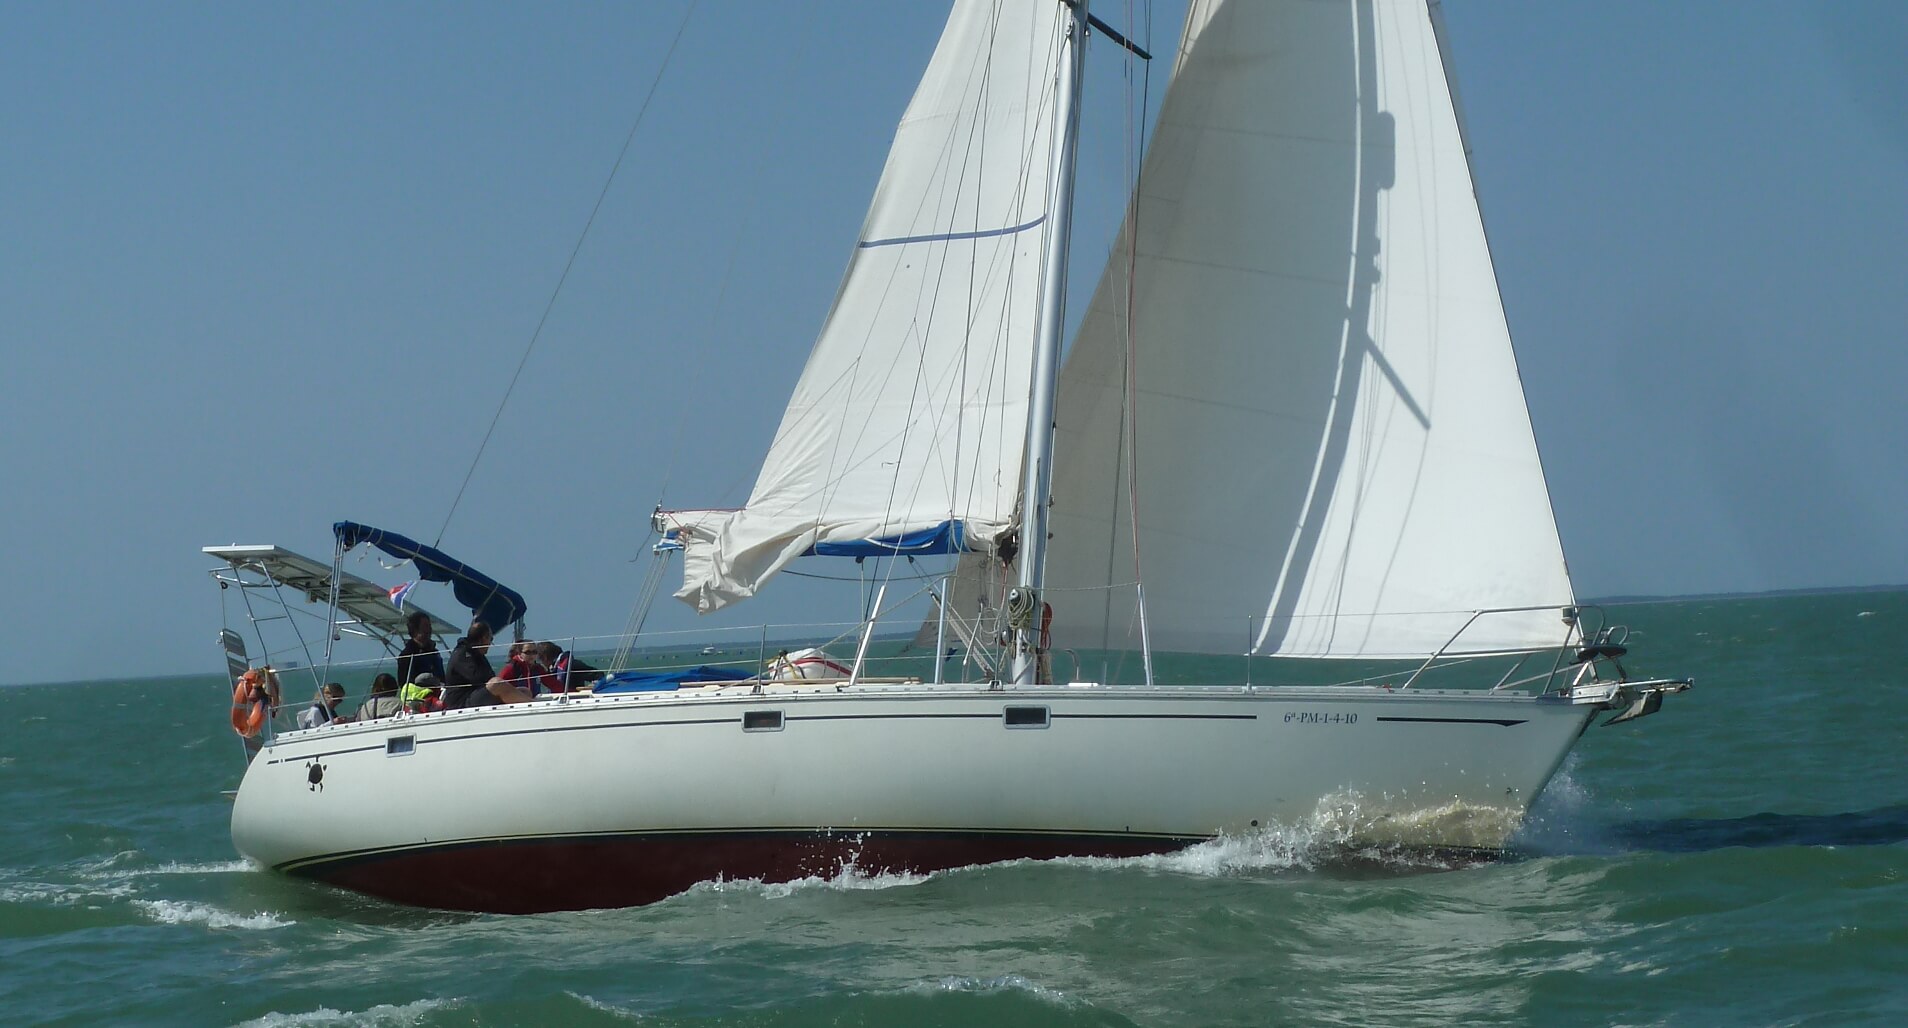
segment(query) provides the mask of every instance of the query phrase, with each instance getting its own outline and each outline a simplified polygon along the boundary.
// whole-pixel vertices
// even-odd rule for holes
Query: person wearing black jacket
[[[481,620],[471,622],[467,635],[459,639],[451,654],[445,678],[444,705],[446,709],[486,705],[498,702],[485,687],[496,675],[486,653],[493,640],[493,632],[489,625]]]
[[[409,638],[397,657],[397,680],[400,687],[414,682],[418,676],[426,673],[435,674],[441,679],[447,675],[444,662],[431,633],[432,623],[430,615],[422,611],[414,611],[406,620]]]

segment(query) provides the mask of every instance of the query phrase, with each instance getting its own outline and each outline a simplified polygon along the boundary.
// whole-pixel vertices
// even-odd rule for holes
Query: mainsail
[[[684,585],[676,595],[705,613],[752,594],[765,579],[802,554],[911,554],[986,550],[1014,520],[1020,480],[1047,208],[1055,71],[1066,14],[1057,0],[957,0],[935,53],[901,122],[853,257],[744,509],[666,513],[664,522],[684,548]]]
[[[1157,649],[1320,657],[1419,657],[1438,650],[1478,609],[1570,604],[1574,601],[1522,392],[1441,49],[1438,14],[1421,0],[1350,0],[1344,3],[1195,0],[1127,225],[1099,284],[1061,378],[1048,582],[1057,645],[1117,649],[1138,645],[1134,581],[1143,581],[1150,642]],[[1478,618],[1452,651],[1511,651],[1560,645],[1566,632],[1555,610]]]

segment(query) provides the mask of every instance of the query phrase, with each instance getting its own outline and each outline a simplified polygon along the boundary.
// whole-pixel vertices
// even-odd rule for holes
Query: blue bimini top
[[[527,609],[526,601],[518,592],[441,551],[396,533],[348,521],[334,523],[334,531],[340,554],[362,543],[372,544],[393,558],[412,561],[420,578],[427,581],[452,583],[456,599],[470,609],[474,617],[491,626],[493,631],[522,620]]]

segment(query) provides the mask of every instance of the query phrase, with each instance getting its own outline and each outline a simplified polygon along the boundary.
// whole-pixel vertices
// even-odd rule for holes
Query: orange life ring
[[[236,680],[233,694],[230,721],[235,732],[246,739],[258,737],[269,714],[271,695],[275,690],[276,683],[269,670],[249,669]]]

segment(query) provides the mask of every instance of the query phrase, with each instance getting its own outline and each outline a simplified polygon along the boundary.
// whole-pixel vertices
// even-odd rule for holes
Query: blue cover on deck
[[[805,555],[866,557],[872,556],[931,555],[966,552],[964,521],[950,520],[928,528],[892,537],[844,542],[816,543]]]
[[[412,561],[420,578],[427,581],[452,583],[456,599],[471,610],[474,617],[490,625],[494,631],[522,619],[528,607],[520,594],[437,549],[396,533],[348,521],[334,523],[334,533],[341,553],[361,543],[370,543],[394,558]]]
[[[731,669],[704,665],[689,669],[665,671],[629,671],[609,676],[596,683],[594,690],[595,694],[624,693],[674,690],[685,684],[739,681],[754,677],[747,673]]]

